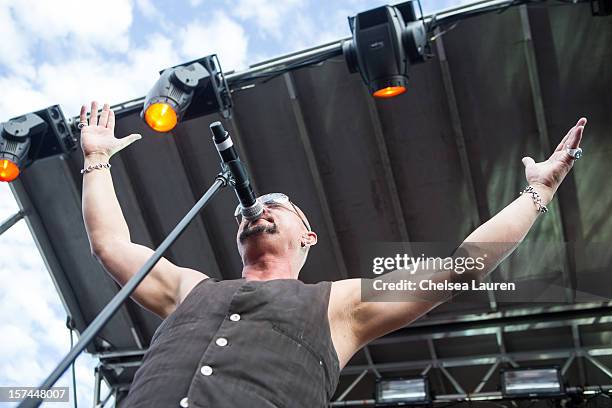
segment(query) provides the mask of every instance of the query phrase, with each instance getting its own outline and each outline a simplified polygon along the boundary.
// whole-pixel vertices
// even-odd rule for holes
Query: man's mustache
[[[242,243],[249,237],[263,233],[274,234],[278,233],[278,229],[276,224],[272,222],[271,224],[251,225],[256,221],[253,221],[246,226],[240,234],[239,237],[239,241]]]

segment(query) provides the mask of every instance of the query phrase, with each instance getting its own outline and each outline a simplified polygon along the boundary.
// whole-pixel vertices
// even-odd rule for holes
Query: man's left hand
[[[588,120],[584,117],[579,119],[575,126],[569,130],[550,157],[545,161],[537,163],[530,157],[524,157],[522,161],[525,167],[525,173],[528,184],[533,186],[539,193],[544,195],[546,201],[550,201],[552,197],[565,177],[571,169],[576,159],[569,155],[567,149],[575,149],[579,148],[584,128]]]

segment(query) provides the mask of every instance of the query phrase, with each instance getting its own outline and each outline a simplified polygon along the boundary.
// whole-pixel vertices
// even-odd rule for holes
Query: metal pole
[[[226,169],[223,173],[219,174],[211,187],[177,225],[140,269],[123,287],[107,305],[81,335],[78,342],[64,358],[39,388],[39,390],[47,390],[53,386],[70,365],[94,338],[146,276],[170,246],[177,239],[199,212],[212,198],[220,189],[228,184],[230,179],[230,171]],[[29,398],[22,401],[18,407],[23,408],[38,407],[43,401],[38,398]]]
[[[584,356],[586,359],[598,368],[605,374],[609,377],[612,378],[612,370],[608,367],[588,354],[587,352]]]
[[[336,400],[337,401],[342,401],[349,393],[359,382],[363,377],[367,374],[368,370],[363,370],[361,374],[350,384]]]
[[[228,84],[234,83],[246,77],[256,74],[261,74],[271,70],[278,69],[285,66],[302,62],[311,58],[318,57],[328,54],[330,57],[342,54],[342,43],[352,38],[350,35],[339,40],[328,43],[302,51],[292,53],[272,59],[250,67],[245,70],[237,72],[231,72],[225,75]],[[443,10],[428,16],[424,16],[425,23],[429,23],[435,17],[438,22],[460,17],[463,13],[476,11],[493,7],[506,6],[512,4],[513,0],[484,0],[476,3]]]
[[[104,408],[104,407],[109,400],[110,398],[113,394],[112,390],[109,390],[108,394],[107,395],[100,403],[100,405],[95,407],[96,408]]]
[[[2,223],[0,226],[0,235],[1,235],[16,223],[24,217],[24,212],[20,210],[20,211],[15,214],[4,221]]]
[[[101,381],[100,365],[98,365],[98,366],[94,368],[94,393],[93,391],[94,397],[94,405],[93,403],[94,408],[98,407],[100,403],[100,395]],[[76,407],[76,403],[75,401],[75,405]]]
[[[474,393],[479,393],[484,387],[497,368],[501,360],[497,360],[490,368],[480,382],[473,392]]]

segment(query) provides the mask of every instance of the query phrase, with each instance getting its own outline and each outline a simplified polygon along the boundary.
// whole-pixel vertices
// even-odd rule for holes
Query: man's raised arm
[[[129,230],[116,196],[109,168],[102,167],[89,170],[83,174],[82,208],[84,221],[92,253],[119,284],[124,285],[139,269],[153,253],[150,248],[131,242]],[[163,318],[172,312],[196,282],[207,277],[197,271],[176,266],[162,257],[133,293],[131,297],[144,307]],[[83,151],[86,169],[91,166],[108,163],[111,156],[142,137],[134,133],[122,139],[114,138],[115,115],[106,103],[99,116],[97,102],[92,102],[89,123],[87,119],[87,110],[85,106],[81,107],[80,121],[84,126],[81,130],[81,147]]]
[[[424,269],[422,263],[416,267],[416,271],[408,270],[398,270],[384,274],[375,279],[381,283],[391,283],[400,282],[404,279],[415,282],[425,279],[434,283],[453,282],[479,281],[496,268],[523,240],[539,215],[540,205],[547,205],[552,199],[560,184],[573,166],[574,159],[566,150],[579,148],[586,119],[582,117],[562,140],[548,160],[538,163],[529,157],[523,158],[527,182],[537,194],[525,193],[521,195],[493,217],[470,234],[450,258],[467,255],[471,257],[476,257],[486,252],[482,268],[475,268],[460,275],[451,270],[436,268]],[[389,291],[381,290],[379,295],[375,290],[368,290],[366,294],[361,292],[362,288],[372,288],[373,280],[352,279],[344,281],[334,282],[335,297],[346,303],[348,298],[349,321],[355,345],[359,348],[368,342],[385,334],[403,327],[450,298],[453,294],[453,290],[434,290],[422,291],[417,284],[404,298],[394,293],[390,299]],[[535,202],[538,196],[542,199],[539,203]]]

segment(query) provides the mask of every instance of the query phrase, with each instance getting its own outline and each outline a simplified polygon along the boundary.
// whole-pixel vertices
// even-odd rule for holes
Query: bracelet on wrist
[[[97,169],[102,169],[106,168],[110,169],[111,165],[110,163],[100,163],[93,165],[89,165],[89,166],[81,170],[81,174],[89,173],[90,172]]]
[[[544,213],[548,212],[548,209],[543,203],[542,197],[539,194],[531,185],[528,185],[524,190],[519,193],[521,195],[524,193],[531,195],[532,199],[534,202],[536,206],[536,208],[539,213]]]

